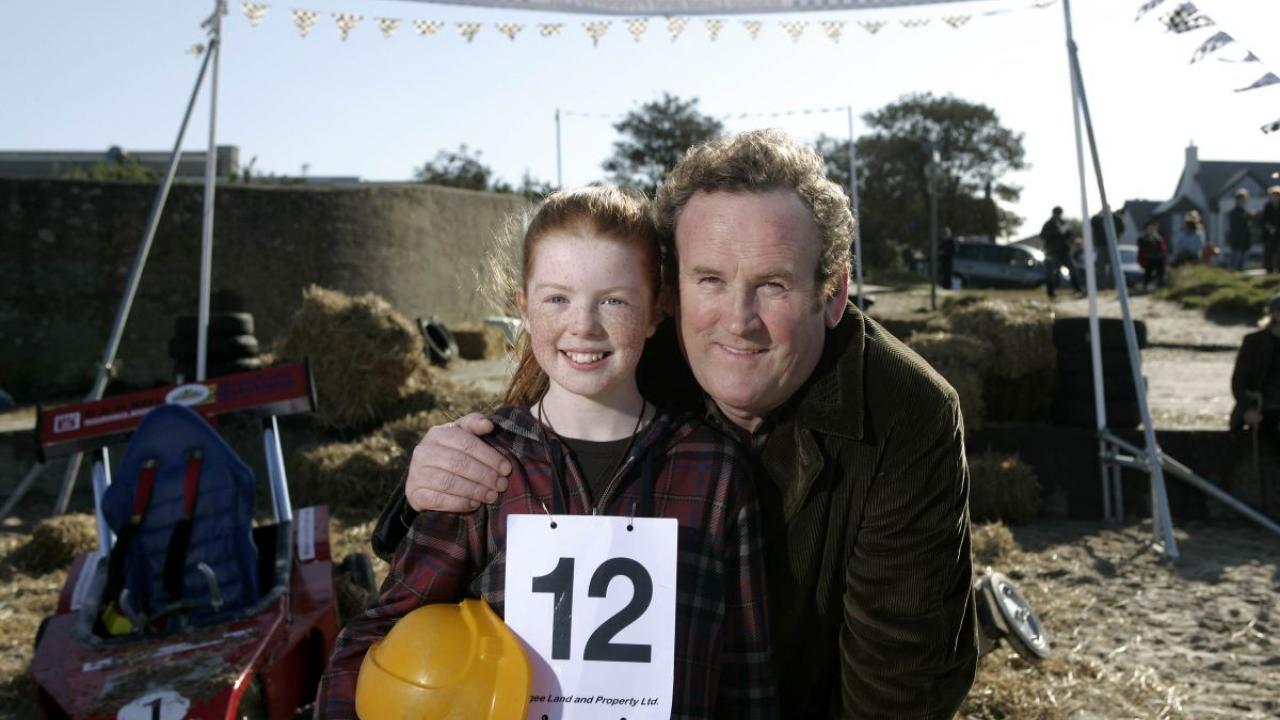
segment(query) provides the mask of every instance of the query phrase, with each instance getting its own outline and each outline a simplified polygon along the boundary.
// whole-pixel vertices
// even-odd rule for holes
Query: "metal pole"
[[[210,306],[214,218],[216,185],[216,130],[219,66],[221,41],[222,17],[226,8],[224,0],[218,0],[215,11],[205,23],[209,30],[209,49],[213,65],[209,106],[209,131],[204,181],[203,216],[198,306],[196,372],[196,381],[203,382],[207,375],[208,328]]]
[[[854,218],[854,267],[859,311],[865,311],[863,272],[863,258],[861,238],[861,219],[859,213],[859,205],[858,182],[856,175],[857,164],[855,154],[853,117],[852,106],[846,106],[848,126],[848,150],[849,188],[852,214]]]
[[[117,309],[111,332],[91,390],[86,397],[86,401],[100,400],[104,393],[123,333],[158,226],[181,156],[181,146],[200,90],[212,56],[211,46],[206,51],[174,144],[169,163],[151,207],[142,241],[135,256],[126,285],[125,292]],[[71,493],[83,459],[83,452],[76,452],[70,457],[53,514],[57,515],[64,514],[69,504]],[[16,492],[9,502],[15,504],[21,495]]]
[[[1137,391],[1149,464],[1153,511],[1153,532],[1158,530],[1166,556],[1176,559],[1179,555],[1173,531],[1159,450],[1156,440],[1141,371],[1141,362],[1122,269],[1120,265],[1117,238],[1107,198],[1096,138],[1093,128],[1071,23],[1070,0],[1063,0],[1066,21],[1069,62],[1073,79],[1073,88],[1088,137],[1092,162],[1102,206],[1104,232],[1116,282],[1116,291],[1121,309],[1132,380]],[[1093,345],[1096,361],[1100,343],[1096,330],[1096,315],[1091,320],[1094,335]],[[1099,361],[1094,368],[1095,378],[1100,380],[1101,367]],[[1092,272],[1092,260],[1088,260],[1089,265]],[[1091,298],[1096,288],[1091,288]]]
[[[936,296],[937,292],[937,253],[938,245],[937,212],[937,183],[940,172],[938,153],[932,142],[927,144],[930,154],[930,159],[926,167],[929,199],[929,232],[930,246],[929,263],[930,285],[930,310],[937,310]]]
[[[563,188],[562,167],[561,123],[561,115],[560,108],[557,107],[555,114],[556,140],[557,184],[558,188]]]
[[[109,527],[101,510],[103,498],[112,481],[110,467],[109,452],[105,446],[97,450],[93,465],[93,486],[95,515],[100,549],[103,556],[109,555],[114,542],[114,534]]]
[[[272,416],[262,421],[266,465],[271,488],[274,517],[277,523],[292,522],[293,518],[285,468],[276,417]]]

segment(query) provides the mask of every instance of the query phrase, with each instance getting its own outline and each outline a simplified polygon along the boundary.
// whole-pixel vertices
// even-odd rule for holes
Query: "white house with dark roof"
[[[1280,162],[1199,161],[1197,148],[1193,143],[1187,147],[1184,168],[1173,197],[1152,209],[1147,217],[1154,216],[1161,220],[1161,231],[1166,237],[1181,223],[1186,212],[1194,208],[1201,214],[1208,241],[1220,247],[1224,245],[1228,224],[1227,215],[1234,206],[1236,191],[1246,189],[1250,196],[1247,208],[1251,213],[1259,212],[1267,200],[1266,188],[1280,184]],[[1144,206],[1147,201],[1128,201],[1124,208],[1134,205],[1135,215],[1146,210]],[[1134,231],[1140,232],[1143,225],[1135,223],[1127,228]],[[1144,224],[1146,218],[1132,218]]]

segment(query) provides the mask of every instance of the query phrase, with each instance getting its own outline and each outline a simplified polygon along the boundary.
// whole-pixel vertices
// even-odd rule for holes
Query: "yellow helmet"
[[[524,720],[531,690],[531,668],[518,639],[483,599],[466,599],[456,605],[434,604],[418,608],[398,621],[384,639],[372,645],[362,663],[356,687],[356,711],[361,720]]]

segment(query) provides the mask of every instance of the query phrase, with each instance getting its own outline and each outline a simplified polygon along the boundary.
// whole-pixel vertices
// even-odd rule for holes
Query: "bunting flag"
[[[667,28],[672,42],[676,41],[685,28],[688,22],[688,18],[681,16],[667,18]]]
[[[878,33],[886,24],[884,21],[859,21],[859,25],[865,29],[869,34],[874,35]]]
[[[1135,23],[1151,10],[1163,3],[1166,0],[1146,0],[1139,8],[1135,17]]]
[[[425,37],[435,35],[444,25],[443,21],[431,20],[414,20],[413,24],[419,36]]]
[[[1211,37],[1198,47],[1191,58],[1190,63],[1193,64],[1204,58],[1204,57],[1235,41],[1227,32],[1218,32]]]
[[[930,19],[926,18],[913,18],[909,19],[904,19],[900,21],[901,26],[908,29],[915,29],[927,26],[930,22]]]
[[[648,18],[632,18],[624,21],[625,26],[635,42],[639,42],[642,36],[646,33],[648,24]]]
[[[794,42],[798,42],[808,24],[807,21],[792,20],[790,21],[780,21],[779,24],[790,35]]]
[[[385,39],[390,39],[399,27],[401,20],[393,18],[376,18],[375,22]]]
[[[539,32],[542,37],[547,38],[559,35],[563,27],[563,23],[544,23],[539,25]]]
[[[820,24],[825,34],[834,42],[838,43],[842,35],[845,24],[843,21],[823,21]]]
[[[1213,21],[1208,16],[1201,14],[1193,3],[1186,2],[1173,11],[1160,18],[1168,31],[1179,34],[1214,25]]]
[[[265,4],[245,1],[242,5],[243,12],[253,27],[257,27],[267,13],[269,6]]]
[[[947,16],[943,18],[943,21],[953,28],[958,30],[963,26],[971,19],[971,15],[960,15],[958,16]]]
[[[185,54],[193,56],[198,56],[203,54],[205,50],[205,45],[197,43],[188,48],[185,52]]]
[[[461,36],[469,43],[471,43],[482,27],[482,23],[468,22],[463,22],[455,24]]]
[[[592,39],[593,47],[598,47],[599,40],[605,35],[612,21],[593,21],[591,22],[584,22],[583,26],[589,37]]]
[[[292,14],[294,23],[300,34],[303,38],[307,37],[317,21],[319,13],[318,11],[299,9],[292,9]]]
[[[522,24],[512,23],[495,23],[495,29],[501,34],[507,36],[510,40],[514,41],[516,36],[522,31],[524,27]]]
[[[1244,92],[1275,84],[1280,83],[1280,77],[1270,71],[1252,84],[1246,87],[1237,89],[1235,92]]]
[[[334,13],[333,17],[340,34],[342,41],[346,41],[351,31],[362,21],[363,17],[358,14],[338,13]]]
[[[1263,133],[1268,133],[1278,131],[1280,131],[1280,120],[1264,125],[1261,129]]]
[[[742,23],[748,32],[752,40],[756,40],[763,26],[763,22],[755,20],[743,20]]]
[[[1246,55],[1243,57],[1232,58],[1228,57],[1217,57],[1218,61],[1222,62],[1237,63],[1254,63],[1261,62],[1260,58],[1251,51],[1247,51]]]
[[[715,42],[724,25],[724,21],[719,19],[709,19],[705,21],[705,26],[708,32],[709,37],[712,42]]]

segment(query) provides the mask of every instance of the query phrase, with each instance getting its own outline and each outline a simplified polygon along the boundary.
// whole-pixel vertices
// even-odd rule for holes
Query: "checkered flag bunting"
[[[514,41],[515,37],[522,31],[524,27],[522,24],[512,23],[498,23],[493,27],[501,34],[507,36],[510,40]]]
[[[641,38],[647,30],[648,22],[648,18],[631,18],[624,21],[625,26],[635,42],[639,42]]]
[[[413,25],[419,36],[425,37],[435,35],[444,25],[443,21],[433,20],[414,20]]]
[[[743,20],[742,23],[748,32],[752,40],[756,40],[763,26],[763,22],[755,20]]]
[[[1196,14],[1199,12],[1194,4],[1188,2],[1181,5],[1176,9],[1161,18],[1168,31],[1179,34],[1214,25],[1212,19],[1203,14]]]
[[[351,31],[362,21],[363,17],[358,14],[334,13],[333,17],[342,40],[346,41]]]
[[[803,34],[807,26],[807,21],[800,21],[792,20],[790,21],[779,21],[780,26],[790,35],[794,42],[798,42],[800,38]]]
[[[249,2],[243,2],[242,9],[245,16],[253,27],[257,27],[268,12],[269,6],[263,3]]]
[[[299,9],[292,9],[291,11],[295,25],[300,34],[303,38],[307,37],[317,21],[319,13],[318,11]]]
[[[1148,0],[1142,4],[1137,11],[1135,18],[1135,23],[1150,11],[1164,2],[1166,0]]]
[[[1244,92],[1272,85],[1280,83],[1280,77],[1270,71],[1249,86],[1235,90],[1235,92]]]
[[[376,18],[375,22],[385,39],[390,39],[399,27],[401,20],[393,18]]]
[[[911,18],[909,19],[904,19],[899,22],[901,26],[908,29],[915,29],[927,26],[930,22],[930,18]]]
[[[971,15],[959,15],[957,16],[949,16],[943,17],[943,21],[954,29],[959,29],[966,24],[971,19]]]
[[[884,21],[859,21],[859,25],[870,34],[875,35],[887,24]]]
[[[1202,45],[1197,48],[1192,57],[1190,63],[1193,64],[1210,54],[1235,41],[1227,32],[1218,32],[1208,39]]]
[[[584,22],[583,26],[586,32],[593,42],[593,47],[598,47],[599,40],[606,34],[611,24],[611,21],[593,21],[591,22]]]
[[[724,26],[724,21],[719,19],[709,19],[705,21],[705,26],[708,32],[709,37],[712,42],[715,42]]]
[[[834,42],[838,43],[841,38],[845,24],[843,21],[821,21],[820,25],[828,38]]]
[[[1272,132],[1280,131],[1280,120],[1264,125],[1261,129],[1263,133],[1267,133],[1268,134]]]
[[[669,17],[666,24],[668,32],[672,41],[675,42],[688,24],[688,17]]]
[[[471,43],[482,27],[482,23],[468,22],[461,22],[456,25],[461,36],[465,38],[466,42]]]
[[[538,25],[540,34],[544,38],[554,37],[559,35],[563,27],[563,23],[544,23]]]

